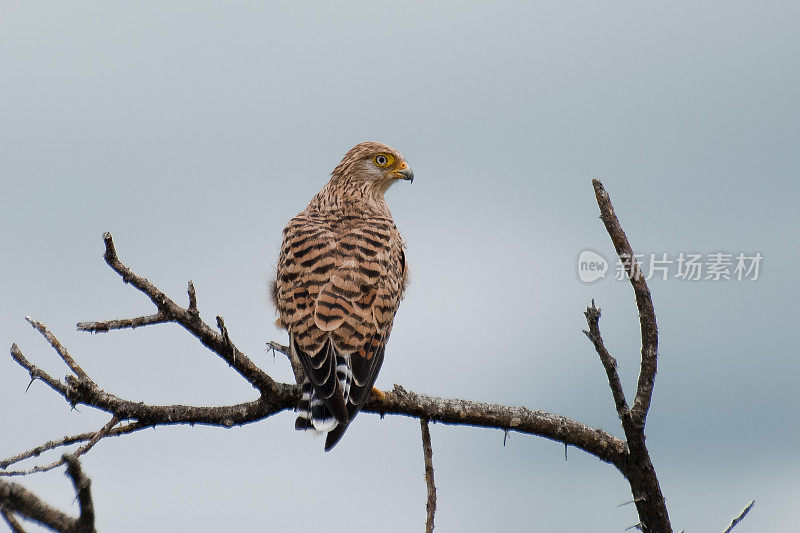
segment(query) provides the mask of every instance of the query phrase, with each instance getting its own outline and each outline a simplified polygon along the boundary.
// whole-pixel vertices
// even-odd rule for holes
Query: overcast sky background
[[[276,380],[292,379],[286,360],[266,353],[266,340],[282,340],[267,295],[285,222],[304,207],[348,149],[361,140],[383,141],[403,151],[417,178],[390,189],[387,199],[407,244],[413,281],[397,316],[378,386],[387,390],[395,382],[418,392],[548,410],[621,435],[603,368],[584,334],[583,309],[594,297],[603,311],[602,330],[632,399],[639,363],[638,320],[631,288],[612,276],[590,285],[579,282],[575,260],[586,247],[612,259],[613,249],[598,216],[590,179],[602,178],[634,248],[638,253],[761,253],[764,257],[758,281],[650,281],[660,332],[659,370],[647,428],[648,444],[676,531],[721,531],[752,497],[758,502],[737,533],[795,528],[800,494],[800,364],[796,342],[800,144],[800,3],[786,2],[519,2],[340,2],[314,6],[295,2],[0,2],[0,299],[0,342],[17,342],[30,360],[62,377],[68,372],[48,345],[24,320],[26,313],[48,325],[100,386],[124,398],[151,403],[222,405],[255,399],[254,390],[178,326],[166,325],[92,336],[75,332],[75,322],[151,314],[154,307],[103,263],[101,233],[111,230],[123,261],[183,303],[187,280],[193,279],[204,319],[222,314],[237,345]],[[418,420],[362,414],[333,453],[323,454],[321,442],[294,431],[290,411],[258,423],[237,429],[163,428],[99,443],[83,461],[92,480],[99,531],[177,530],[422,531],[425,517],[425,490]],[[621,531],[637,522],[628,484],[614,468],[580,451],[540,438],[497,431],[435,425],[432,434],[438,491],[437,531]],[[74,411],[40,382],[25,393],[29,376],[8,357],[0,357],[0,457],[8,456],[55,437],[100,428],[108,418],[84,406]],[[61,509],[77,510],[69,481],[55,472],[22,480]]]

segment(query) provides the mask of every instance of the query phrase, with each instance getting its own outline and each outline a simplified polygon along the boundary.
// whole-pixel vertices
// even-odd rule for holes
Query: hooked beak
[[[413,183],[414,175],[413,171],[410,167],[406,167],[400,170],[399,170],[394,173],[397,178],[400,179],[406,180]]]

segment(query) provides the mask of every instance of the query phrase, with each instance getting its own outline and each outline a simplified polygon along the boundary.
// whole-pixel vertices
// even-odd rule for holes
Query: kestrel
[[[378,142],[363,142],[352,148],[333,171],[330,180],[313,198],[306,209],[290,220],[284,231],[273,296],[279,317],[275,324],[288,331],[291,356],[301,362],[305,375],[295,428],[327,434],[324,450],[329,451],[339,440],[368,397],[383,361],[385,348],[408,277],[403,241],[384,198],[385,191],[398,180],[413,181],[414,174],[398,151]]]

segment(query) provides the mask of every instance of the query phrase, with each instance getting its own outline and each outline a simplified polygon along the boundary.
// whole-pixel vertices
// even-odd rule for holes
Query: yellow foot
[[[385,393],[374,387],[373,387],[371,391],[371,394],[377,397],[380,401],[384,401],[385,399]]]

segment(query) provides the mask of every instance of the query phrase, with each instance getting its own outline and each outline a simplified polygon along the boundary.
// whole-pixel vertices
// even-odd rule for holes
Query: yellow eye
[[[381,168],[385,168],[389,166],[389,165],[393,163],[394,159],[391,155],[381,153],[374,156],[373,160],[376,165]]]

